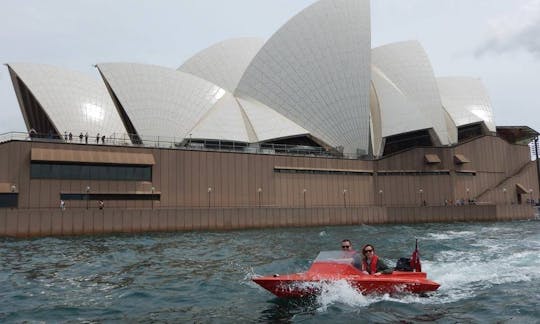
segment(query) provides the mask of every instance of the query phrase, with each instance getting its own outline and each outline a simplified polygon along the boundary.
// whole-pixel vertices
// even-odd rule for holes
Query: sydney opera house
[[[6,63],[28,131],[3,135],[0,149],[0,235],[36,235],[169,230],[191,230],[341,224],[448,221],[530,218],[539,193],[537,165],[530,161],[528,143],[539,134],[526,126],[496,126],[489,97],[480,79],[468,76],[435,76],[428,56],[418,41],[405,41],[372,48],[369,0],[320,0],[297,14],[268,39],[240,38],[225,40],[200,51],[175,69],[139,63],[95,63],[96,75],[87,75],[59,67],[30,63]]]

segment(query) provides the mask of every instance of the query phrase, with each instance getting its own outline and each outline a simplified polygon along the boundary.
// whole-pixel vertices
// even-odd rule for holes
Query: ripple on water
[[[182,233],[34,239],[30,240],[3,239],[0,245],[0,283],[3,288],[0,318],[1,322],[44,321],[49,322],[76,321],[257,322],[294,321],[305,322],[422,322],[427,321],[460,322],[533,321],[540,317],[536,302],[540,294],[539,281],[540,222],[514,222],[510,223],[480,223],[393,225],[276,229],[213,233]],[[356,250],[366,243],[374,244],[380,256],[389,262],[412,253],[415,238],[419,239],[423,267],[431,279],[441,283],[440,289],[426,298],[408,294],[396,296],[384,295],[364,296],[343,281],[325,285],[320,296],[311,299],[279,300],[251,281],[251,276],[305,271],[319,250],[336,250],[344,237],[351,239]]]

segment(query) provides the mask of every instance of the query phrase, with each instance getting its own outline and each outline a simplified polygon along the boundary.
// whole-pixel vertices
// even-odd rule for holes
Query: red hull
[[[345,263],[325,262],[315,262],[310,269],[305,273],[301,273],[260,277],[254,277],[252,280],[278,297],[304,297],[320,293],[322,284],[341,280],[345,280],[353,287],[364,294],[377,293],[395,293],[400,292],[423,293],[437,290],[440,285],[433,281],[427,279],[426,273],[422,272],[407,272],[395,271],[391,274],[377,276],[364,274],[350,264]]]

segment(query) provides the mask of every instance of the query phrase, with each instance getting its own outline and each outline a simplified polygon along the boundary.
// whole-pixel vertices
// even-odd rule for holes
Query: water
[[[466,323],[487,322],[540,323],[540,257],[540,221],[523,222],[399,225],[278,229],[208,233],[178,233],[62,238],[45,238],[29,240],[1,239],[0,244],[0,322],[134,322],[307,322],[327,323],[368,322],[415,322]],[[250,281],[253,275],[296,272],[306,270],[319,251],[337,249],[342,238],[350,238],[356,248],[365,243],[374,244],[380,257],[392,265],[398,257],[411,255],[415,238],[419,238],[423,269],[428,272],[428,276],[442,285],[431,297],[407,296],[362,296],[342,281],[328,286],[320,297],[308,300],[280,300]]]

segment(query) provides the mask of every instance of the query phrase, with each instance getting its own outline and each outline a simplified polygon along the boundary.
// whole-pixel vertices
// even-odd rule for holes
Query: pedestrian
[[[104,202],[103,200],[99,200],[98,202],[98,206],[100,210],[103,210],[104,208]]]
[[[99,144],[100,136],[99,132],[98,134],[97,132],[96,139],[96,144]]]
[[[63,212],[65,209],[65,202],[64,200],[60,200],[60,208]]]
[[[69,142],[72,142],[73,135],[70,131],[68,136],[69,138]]]
[[[83,137],[83,133],[81,132],[79,136],[80,142],[81,143],[82,143]]]
[[[84,137],[85,139],[85,144],[88,144],[88,132],[86,132]]]
[[[105,143],[106,136],[104,134],[102,137],[102,144],[106,144]]]

